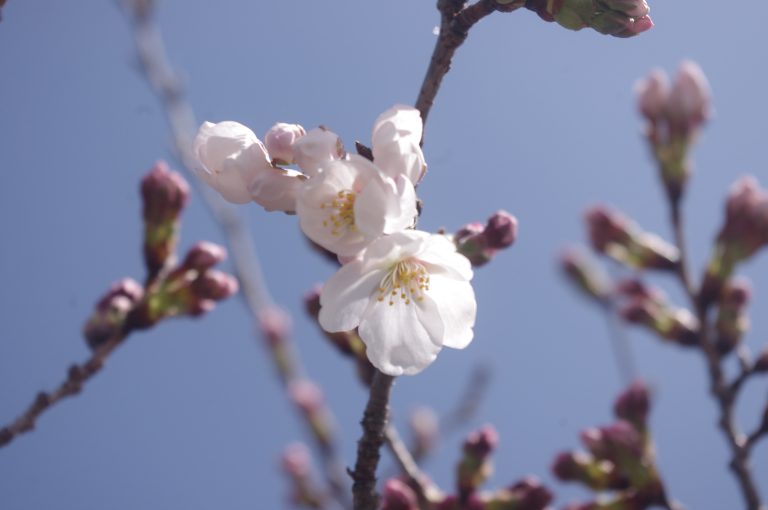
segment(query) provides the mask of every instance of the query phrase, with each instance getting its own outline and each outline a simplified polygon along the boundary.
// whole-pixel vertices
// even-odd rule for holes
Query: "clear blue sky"
[[[749,172],[768,185],[765,121],[768,116],[768,45],[761,43],[768,6],[760,2],[718,9],[690,0],[651,2],[656,28],[632,40],[611,39],[592,32],[568,32],[526,11],[494,15],[479,24],[459,52],[430,117],[424,150],[430,170],[419,191],[426,205],[420,227],[454,229],[504,207],[520,219],[519,243],[474,278],[479,307],[475,342],[464,352],[446,350],[423,374],[399,380],[394,391],[394,418],[401,424],[417,405],[428,405],[443,413],[452,409],[474,365],[488,362],[494,370],[492,385],[471,424],[447,438],[425,468],[448,489],[464,432],[490,421],[502,436],[492,488],[533,473],[552,483],[548,465],[557,451],[575,446],[581,428],[610,421],[610,406],[621,385],[610,352],[605,319],[564,284],[553,261],[562,245],[583,240],[582,210],[595,202],[611,203],[668,239],[667,214],[634,109],[632,84],[656,65],[672,72],[683,57],[698,60],[712,83],[716,114],[695,150],[696,172],[686,202],[688,232],[697,269],[703,264],[721,216],[727,185]],[[57,386],[69,365],[89,355],[79,330],[93,303],[110,282],[124,276],[141,277],[138,180],[157,158],[170,158],[168,131],[157,101],[137,72],[129,30],[114,2],[73,2],[8,0],[0,27],[0,354],[0,423],[13,419],[39,390]],[[0,451],[0,507],[10,510],[44,509],[224,508],[228,509],[283,508],[287,487],[275,465],[284,445],[302,437],[302,429],[281,391],[241,302],[232,299],[201,321],[178,320],[131,338],[81,394],[45,414],[34,431]],[[276,120],[331,127],[347,142],[368,140],[374,117],[396,102],[413,104],[433,46],[438,19],[433,0],[308,2],[171,0],[160,3],[159,22],[200,121],[238,120],[261,136]],[[715,408],[707,393],[703,360],[632,329],[629,341],[640,372],[657,391],[652,420],[660,466],[672,494],[692,509],[741,508],[741,498],[726,465],[727,449],[715,426]],[[319,336],[300,310],[303,291],[330,275],[334,268],[306,250],[294,218],[265,212],[253,205],[240,208],[250,222],[271,291],[295,318],[295,338],[308,373],[322,384],[337,418],[345,462],[351,465],[366,393],[354,381],[353,370]],[[750,346],[761,349],[768,337],[768,255],[743,268],[756,286]],[[196,195],[183,220],[183,247],[199,239],[223,240]],[[737,414],[751,428],[766,400],[766,380],[749,384]],[[768,446],[762,443],[754,455],[756,476],[764,497],[768,497]],[[586,493],[552,482],[560,504]],[[670,279],[654,278],[680,304],[683,299]]]

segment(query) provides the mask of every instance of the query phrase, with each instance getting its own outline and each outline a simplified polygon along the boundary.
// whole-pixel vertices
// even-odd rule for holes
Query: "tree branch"
[[[437,7],[441,15],[441,23],[439,33],[427,71],[419,92],[415,106],[421,113],[422,122],[426,124],[427,118],[443,79],[450,69],[453,57],[457,49],[466,39],[471,28],[479,21],[496,10],[496,3],[492,0],[480,0],[476,3],[462,8],[464,2],[455,0],[438,0]],[[422,145],[424,138],[422,133]]]
[[[358,443],[357,458],[354,471],[349,472],[353,480],[353,510],[378,510],[379,496],[376,491],[376,472],[380,457],[380,449],[384,441],[389,412],[389,400],[394,377],[384,374],[377,370],[374,375],[370,388],[369,399],[361,423],[364,432]]]
[[[680,256],[678,275],[691,303],[695,310],[699,323],[699,346],[706,360],[710,381],[710,391],[718,404],[720,413],[718,424],[731,450],[732,457],[729,465],[737,480],[749,510],[766,510],[766,506],[762,504],[750,467],[749,458],[750,446],[756,439],[749,441],[736,425],[734,417],[734,405],[737,392],[743,380],[737,379],[735,385],[729,386],[722,368],[720,356],[709,336],[709,326],[708,317],[709,305],[698,298],[698,294],[689,276],[689,266],[679,199],[670,198],[672,227]]]

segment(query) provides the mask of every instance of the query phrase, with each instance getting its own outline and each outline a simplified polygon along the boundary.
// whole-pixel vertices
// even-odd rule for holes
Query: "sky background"
[[[716,112],[695,150],[695,171],[685,203],[686,224],[695,270],[702,268],[721,218],[726,188],[741,175],[752,174],[768,185],[765,121],[768,116],[768,45],[761,43],[768,4],[759,1],[721,9],[694,0],[651,1],[655,29],[626,41],[587,31],[569,32],[526,11],[493,15],[478,24],[458,53],[429,118],[424,148],[429,171],[418,192],[426,205],[419,228],[452,230],[504,208],[521,221],[517,245],[477,272],[474,282],[479,308],[474,342],[464,351],[445,350],[423,374],[398,380],[393,392],[393,419],[403,426],[414,407],[428,405],[442,415],[453,410],[475,366],[487,363],[494,376],[476,415],[459,430],[443,437],[440,449],[423,467],[449,490],[462,438],[475,427],[493,422],[502,438],[490,487],[500,487],[530,473],[539,476],[556,492],[558,506],[588,493],[553,481],[548,468],[557,451],[577,447],[580,429],[610,422],[612,400],[622,387],[610,350],[605,318],[564,282],[554,261],[562,246],[583,242],[582,212],[591,203],[613,204],[646,228],[670,239],[667,212],[634,108],[632,85],[655,66],[673,72],[684,57],[698,60],[711,82]],[[89,356],[79,331],[95,300],[111,282],[125,276],[142,277],[138,181],[157,159],[171,157],[169,133],[159,103],[137,71],[128,24],[113,1],[8,0],[0,32],[0,424],[13,420],[40,390],[58,386],[68,366]],[[175,320],[130,338],[78,397],[62,402],[39,419],[38,428],[0,451],[0,507],[9,510],[183,508],[187,510],[285,508],[288,488],[276,465],[284,445],[304,437],[302,426],[286,400],[242,302],[234,298],[201,320]],[[367,142],[375,116],[395,103],[414,103],[434,44],[435,0],[325,1],[168,0],[160,3],[158,21],[199,121],[237,120],[261,135],[276,121],[329,126],[352,148],[355,139]],[[651,421],[661,469],[671,494],[692,509],[741,508],[742,499],[726,466],[728,449],[718,430],[702,357],[629,329],[629,342],[638,370],[656,391]],[[366,394],[347,362],[325,343],[302,311],[302,293],[332,274],[334,267],[307,250],[294,217],[267,213],[254,204],[238,208],[250,224],[270,291],[294,318],[294,338],[307,373],[322,385],[335,415],[345,463],[351,466]],[[764,254],[742,268],[756,288],[749,345],[758,351],[768,339],[768,258]],[[182,219],[182,249],[199,240],[224,241],[197,195]],[[766,379],[750,383],[738,405],[738,419],[751,431],[766,400]],[[755,476],[764,498],[768,498],[768,440],[754,451]],[[684,300],[671,277],[653,277],[678,304]]]

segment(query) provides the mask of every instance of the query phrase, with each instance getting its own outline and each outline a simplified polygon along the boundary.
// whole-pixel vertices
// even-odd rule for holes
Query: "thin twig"
[[[734,387],[728,385],[721,364],[721,360],[714,345],[709,338],[708,304],[697,298],[698,294],[691,280],[679,199],[670,198],[671,220],[676,242],[680,255],[678,275],[695,310],[699,323],[699,346],[706,359],[710,380],[710,390],[719,406],[720,415],[718,423],[731,450],[732,456],[729,465],[738,482],[747,505],[748,510],[766,510],[766,506],[762,505],[749,463],[750,444],[745,436],[737,427],[734,417],[734,406],[736,394]]]
[[[121,0],[132,26],[135,44],[142,73],[159,99],[170,126],[177,157],[201,194],[209,211],[222,230],[232,255],[235,272],[239,280],[243,301],[259,330],[263,330],[262,318],[264,313],[275,306],[263,277],[252,237],[245,221],[234,209],[207,186],[198,186],[199,182],[192,169],[197,164],[190,145],[198,126],[192,109],[187,101],[181,83],[167,57],[161,36],[153,21],[153,0]],[[317,448],[322,458],[328,483],[337,502],[344,508],[350,508],[348,489],[335,442],[329,444],[327,440],[313,433]],[[279,355],[273,355],[272,359],[281,381],[286,389],[290,382],[301,378],[300,364],[288,338],[282,338]],[[311,424],[307,424],[311,432]]]
[[[439,489],[421,470],[393,424],[388,424],[385,429],[385,438],[387,445],[392,453],[400,469],[408,478],[411,486],[416,490],[421,506],[426,507],[429,502],[440,500],[443,496]]]
[[[480,0],[476,3],[462,8],[464,2],[455,0],[438,0],[437,7],[441,15],[441,23],[438,36],[428,68],[417,98],[416,107],[420,112],[423,123],[426,124],[427,118],[443,79],[450,69],[453,57],[457,49],[465,41],[472,26],[497,9],[493,0]],[[422,144],[424,138],[422,133]]]
[[[353,510],[377,510],[379,501],[379,496],[376,490],[376,472],[380,458],[380,449],[385,439],[384,433],[389,413],[389,400],[394,377],[384,374],[377,370],[374,375],[370,388],[369,398],[361,422],[363,433],[358,443],[357,458],[354,471],[350,471],[350,475],[353,479]]]
[[[24,413],[12,423],[0,429],[0,448],[8,444],[18,435],[33,430],[38,417],[49,408],[65,398],[79,394],[87,381],[101,370],[107,357],[126,339],[129,332],[125,331],[106,342],[92,353],[91,357],[81,365],[74,364],[68,370],[66,379],[61,383],[57,389],[49,393],[40,392]]]

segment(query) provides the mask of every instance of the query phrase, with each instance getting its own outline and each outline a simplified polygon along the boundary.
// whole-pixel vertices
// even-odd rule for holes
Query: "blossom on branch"
[[[295,210],[296,197],[305,177],[301,173],[273,166],[266,148],[251,130],[244,125],[231,121],[225,121],[217,124],[206,122],[202,124],[194,141],[193,150],[200,164],[195,170],[199,177],[207,184],[219,192],[227,201],[239,204],[255,201],[269,211],[277,210],[291,212]]]
[[[360,337],[366,345],[368,358],[375,367],[389,375],[416,374],[432,363],[443,346],[461,349],[471,343],[476,313],[475,295],[470,282],[473,274],[469,261],[457,252],[453,243],[445,236],[412,230],[408,230],[381,237],[375,241],[356,258],[340,268],[328,281],[322,289],[319,323],[328,332],[348,331],[358,328]]]

